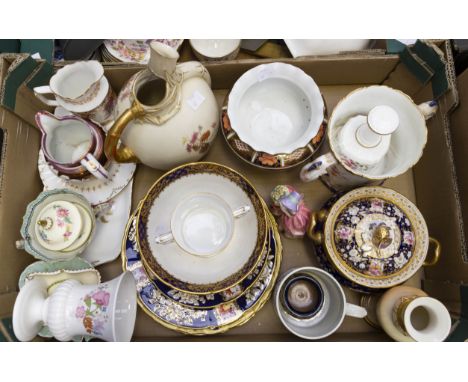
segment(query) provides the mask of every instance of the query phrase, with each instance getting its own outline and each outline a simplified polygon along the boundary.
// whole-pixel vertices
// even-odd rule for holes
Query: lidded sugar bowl
[[[422,215],[415,205],[404,196],[390,189],[375,186],[358,188],[341,196],[336,196],[329,200],[320,211],[312,213],[308,235],[313,241],[320,258],[339,278],[365,289],[378,289],[389,288],[404,282],[414,275],[421,267],[437,264],[441,250],[439,241],[429,237],[427,225]],[[432,256],[427,257],[430,242],[434,243],[434,252]]]

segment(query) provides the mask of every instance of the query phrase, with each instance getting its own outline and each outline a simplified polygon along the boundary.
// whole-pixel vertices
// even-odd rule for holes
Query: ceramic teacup
[[[284,326],[292,333],[304,339],[317,340],[333,334],[341,325],[345,316],[364,318],[368,312],[362,307],[348,303],[343,290],[339,283],[330,274],[318,268],[312,267],[299,267],[286,272],[278,282],[275,291],[274,300],[277,313]],[[295,286],[296,290],[291,291]]]
[[[66,175],[72,178],[80,178],[90,174],[99,179],[109,179],[108,172],[99,160],[104,157],[103,148],[104,134],[101,128],[93,123],[77,116],[69,115],[61,117],[57,117],[45,111],[37,112],[35,118],[38,126],[42,133],[41,145],[44,155],[51,166],[55,168],[61,175]]]
[[[394,309],[394,319],[396,324],[414,340],[420,342],[426,342],[430,341],[437,342],[443,341],[449,334],[451,329],[451,320],[450,315],[446,307],[439,301],[430,297],[411,296],[402,298],[397,304]]]
[[[89,285],[84,285],[76,279],[69,279],[61,282],[50,293],[50,288],[44,278],[36,278],[28,282],[21,288],[15,303],[13,314],[13,326],[16,337],[21,341],[31,341],[44,326],[48,326],[52,335],[59,341],[69,341],[76,336],[90,336],[107,341],[130,341],[132,336],[135,322],[137,306],[136,301],[136,287],[134,279],[130,272],[125,272],[121,275],[110,281],[99,284]]]
[[[64,66],[50,79],[49,85],[34,88],[35,95],[45,104],[49,106],[61,106],[72,112],[88,118],[99,123],[105,124],[113,120],[113,109],[115,102],[115,95],[104,74],[104,67],[97,61],[78,61],[78,62]],[[53,99],[47,98],[46,95],[52,95]]]
[[[216,195],[208,193],[197,193],[182,200],[176,207],[171,217],[171,232],[157,236],[155,240],[157,244],[167,244],[175,241],[183,250],[194,255],[206,257],[211,256],[223,250],[228,244],[233,236],[234,228],[234,219],[243,216],[250,210],[250,206],[243,206],[233,211],[227,203],[221,198]]]

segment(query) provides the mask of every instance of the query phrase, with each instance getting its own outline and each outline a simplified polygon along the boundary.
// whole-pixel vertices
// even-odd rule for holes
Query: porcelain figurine
[[[307,182],[320,178],[330,188],[335,191],[347,190],[358,186],[370,184],[380,184],[388,178],[392,178],[404,173],[417,163],[427,142],[427,129],[425,121],[433,116],[437,110],[437,102],[430,101],[417,105],[404,92],[385,86],[370,86],[355,90],[342,99],[334,109],[329,121],[327,134],[330,151],[322,155],[303,167],[300,174],[301,180]]]
[[[291,186],[287,185],[277,185],[270,194],[272,202],[271,208],[274,215],[278,218],[280,231],[284,232],[285,236],[289,238],[302,238],[305,234],[309,225],[311,210],[304,204],[304,196]]]
[[[36,123],[42,133],[41,148],[48,163],[62,175],[65,175],[71,178],[82,178],[90,174],[99,179],[106,180],[110,177],[107,170],[101,163],[105,163],[104,148],[104,133],[99,126],[89,121],[74,115],[70,115],[59,117],[45,111],[41,111],[35,114]]]
[[[100,124],[107,124],[113,120],[113,111],[115,103],[115,94],[104,74],[104,68],[100,62],[92,60],[90,61],[79,61],[65,66],[57,71],[55,75],[51,77],[49,85],[34,88],[35,95],[46,105],[55,107],[60,106],[69,111],[82,117],[90,119]],[[50,99],[45,96],[51,93],[55,99]]]
[[[126,272],[111,281],[92,285],[84,285],[76,279],[69,279],[61,282],[49,296],[46,281],[40,277],[27,282],[21,289],[15,302],[13,313],[13,326],[16,337],[21,341],[31,341],[45,325],[49,328],[51,334],[59,341],[71,341],[75,336],[86,335],[108,341],[130,341],[133,333],[136,315],[136,287],[134,279],[130,272]]]
[[[187,162],[194,162],[206,154],[218,131],[219,119],[218,105],[211,88],[211,79],[205,67],[198,62],[187,62],[176,65],[179,55],[174,48],[158,42],[150,42],[151,56],[147,68],[132,76],[120,92],[117,102],[116,111],[117,120],[107,134],[105,145],[106,156],[120,162],[141,162],[153,168],[165,170]]]

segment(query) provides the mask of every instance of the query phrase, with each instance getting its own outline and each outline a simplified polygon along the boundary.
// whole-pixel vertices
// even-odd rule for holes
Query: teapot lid
[[[55,201],[43,207],[39,214],[35,226],[35,230],[39,243],[44,247],[50,250],[61,251],[72,245],[80,236],[82,229],[82,218],[79,210],[73,203],[65,201]]]
[[[324,228],[325,242],[330,259],[339,272],[355,283],[372,288],[387,288],[402,283],[414,274],[422,265],[427,254],[429,238],[426,224],[421,214],[414,204],[400,194],[392,190],[381,187],[364,187],[352,191],[339,198],[331,209]]]

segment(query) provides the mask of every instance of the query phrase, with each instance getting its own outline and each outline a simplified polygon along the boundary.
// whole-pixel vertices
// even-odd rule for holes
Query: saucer
[[[324,119],[324,102],[318,86],[312,78],[296,66],[279,62],[275,63],[258,65],[244,73],[235,83],[229,95],[227,109],[232,129],[236,132],[240,139],[258,152],[264,152],[270,155],[289,154],[302,147],[306,147],[309,143],[318,133]]]
[[[168,172],[155,182],[144,198],[138,211],[137,234],[143,260],[147,269],[171,288],[187,293],[200,294],[211,294],[233,287],[242,281],[257,265],[265,247],[267,236],[267,226],[266,213],[261,198],[250,183],[240,174],[224,166],[214,163],[200,162],[180,166]],[[202,258],[189,253],[174,245],[157,245],[155,238],[170,231],[171,216],[179,201],[192,194],[208,190],[213,194],[221,195],[232,211],[244,206],[250,207],[250,212],[239,219],[235,219],[233,237],[224,250],[214,256]]]
[[[154,285],[167,297],[177,302],[181,305],[191,308],[212,308],[224,304],[237,298],[246,292],[258,279],[261,273],[266,266],[267,262],[267,258],[270,252],[276,245],[273,229],[269,227],[268,243],[260,260],[256,268],[240,283],[231,288],[218,293],[204,295],[190,294],[178,291],[169,287],[165,284],[155,277],[152,278]],[[136,240],[136,216],[132,215],[127,227],[125,237],[125,249],[129,254],[133,251],[140,252],[139,246]],[[151,273],[147,271],[148,275]]]
[[[187,307],[167,296],[156,286],[157,280],[151,278],[145,270],[139,252],[135,233],[129,235],[130,243],[126,243],[125,236],[122,244],[122,253],[123,269],[131,271],[137,284],[138,302],[140,306],[150,317],[163,326],[185,334],[196,335],[205,335],[221,333],[245,323],[255,315],[265,304],[270,296],[280,269],[282,254],[282,248],[279,233],[273,217],[268,212],[268,218],[272,227],[273,237],[271,250],[267,256],[266,263],[258,278],[245,293],[230,302],[210,308],[202,308],[198,309]],[[130,219],[128,229],[132,221]]]
[[[98,179],[93,176],[81,179],[70,179],[64,176],[59,176],[57,172],[48,164],[42,151],[43,150],[39,150],[38,164],[39,174],[44,186],[44,190],[51,190],[59,188],[74,191],[81,194],[93,205],[104,203],[108,201],[122,191],[131,180],[136,169],[136,164],[132,163],[119,163],[112,161],[105,166],[109,174],[109,180],[104,180]]]
[[[96,226],[94,238],[90,242],[86,249],[80,256],[94,266],[97,266],[115,260],[120,254],[121,244],[115,238],[123,237],[125,229],[131,210],[132,191],[133,183],[129,182],[121,192],[104,204],[95,207],[96,213]]]
[[[115,39],[113,40],[104,40],[104,48],[102,51],[104,58],[110,59],[111,61],[132,63],[147,64],[150,57],[150,51],[149,44],[153,41],[157,41],[170,46],[178,51],[184,39]]]

